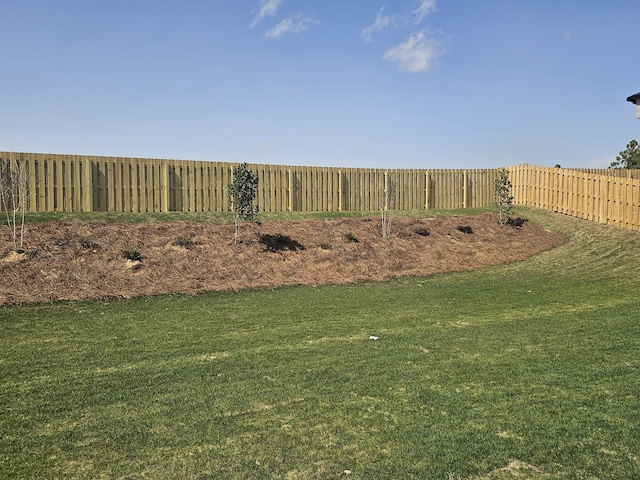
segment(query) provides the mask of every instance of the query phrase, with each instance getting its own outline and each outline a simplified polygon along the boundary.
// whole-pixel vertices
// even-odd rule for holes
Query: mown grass
[[[347,286],[305,287],[203,295],[198,297],[167,296],[106,303],[74,303],[3,309],[0,313],[0,478],[147,478],[162,479],[381,478],[637,478],[640,474],[640,348],[637,267],[640,256],[640,234],[539,211],[521,209],[518,213],[568,235],[565,245],[525,261],[477,272]]]

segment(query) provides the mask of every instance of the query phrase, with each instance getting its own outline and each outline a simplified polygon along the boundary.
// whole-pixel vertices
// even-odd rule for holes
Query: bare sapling
[[[0,201],[6,216],[6,220],[10,230],[13,244],[14,251],[18,251],[22,250],[24,245],[25,217],[28,195],[28,186],[27,177],[24,165],[11,156],[7,161],[0,162]]]
[[[240,163],[233,172],[233,183],[229,185],[229,194],[231,198],[234,215],[235,232],[234,239],[234,244],[239,243],[239,229],[241,221],[249,221],[254,219],[258,212],[258,207],[253,205],[256,196],[258,183],[258,174],[249,170],[246,163]]]
[[[498,171],[498,176],[494,180],[494,193],[499,215],[499,225],[504,225],[507,223],[508,219],[507,215],[512,212],[513,204],[513,197],[511,194],[511,189],[512,185],[508,177],[508,170],[504,168]]]
[[[391,230],[393,215],[393,211],[395,206],[396,188],[396,184],[392,177],[388,176],[385,172],[384,180],[385,182],[382,203],[380,207],[381,211],[381,217],[382,237],[385,239],[389,239],[391,235]]]

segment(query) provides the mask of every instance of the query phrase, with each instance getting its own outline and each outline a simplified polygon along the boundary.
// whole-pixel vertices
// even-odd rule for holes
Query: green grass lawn
[[[536,210],[522,209],[517,213],[568,235],[565,245],[522,262],[476,272],[345,286],[307,287],[210,294],[194,297],[170,296],[111,302],[44,305],[0,310],[0,478],[302,479],[613,478],[640,478],[640,300],[637,275],[640,256],[640,234]]]
[[[135,212],[40,212],[28,213],[25,219],[27,223],[53,221],[79,221],[112,223],[117,222],[127,223],[148,222],[191,221],[202,223],[221,224],[232,224],[235,220],[232,212],[177,212],[147,212],[143,213]],[[321,220],[339,218],[375,217],[380,215],[380,211],[328,211],[308,212],[293,211],[289,212],[259,212],[258,217],[259,221],[280,220],[296,220],[317,219]],[[496,209],[484,207],[462,209],[422,210],[411,210],[393,211],[394,217],[429,217],[449,215],[460,215],[475,214],[494,211]]]

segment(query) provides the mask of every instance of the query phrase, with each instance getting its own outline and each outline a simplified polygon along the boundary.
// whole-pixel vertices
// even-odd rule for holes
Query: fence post
[[[37,212],[37,187],[36,168],[34,159],[21,158],[21,162],[24,162],[27,167],[28,183],[28,211],[33,212]]]
[[[342,170],[341,168],[338,172],[338,211],[343,211],[343,181]]]
[[[387,210],[388,204],[388,172],[385,170],[383,173],[383,197],[382,208],[383,210]]]
[[[160,173],[160,212],[169,212],[169,187],[170,183],[169,174],[169,166],[167,160],[162,160],[161,164]]]
[[[90,159],[85,156],[82,161],[82,212],[89,212],[93,211],[93,174],[92,176],[93,165]]]
[[[425,209],[429,209],[430,207],[430,190],[431,188],[429,171],[427,170],[426,169],[425,176]]]
[[[464,169],[463,176],[463,208],[468,208],[468,171]]]
[[[294,210],[294,182],[293,173],[291,168],[289,168],[288,171],[288,211],[291,211],[290,212]]]

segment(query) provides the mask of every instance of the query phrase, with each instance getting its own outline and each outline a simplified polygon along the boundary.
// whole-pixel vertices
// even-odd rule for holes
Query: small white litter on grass
[[[378,340],[379,337],[377,336],[370,336],[369,339],[372,340]]]

